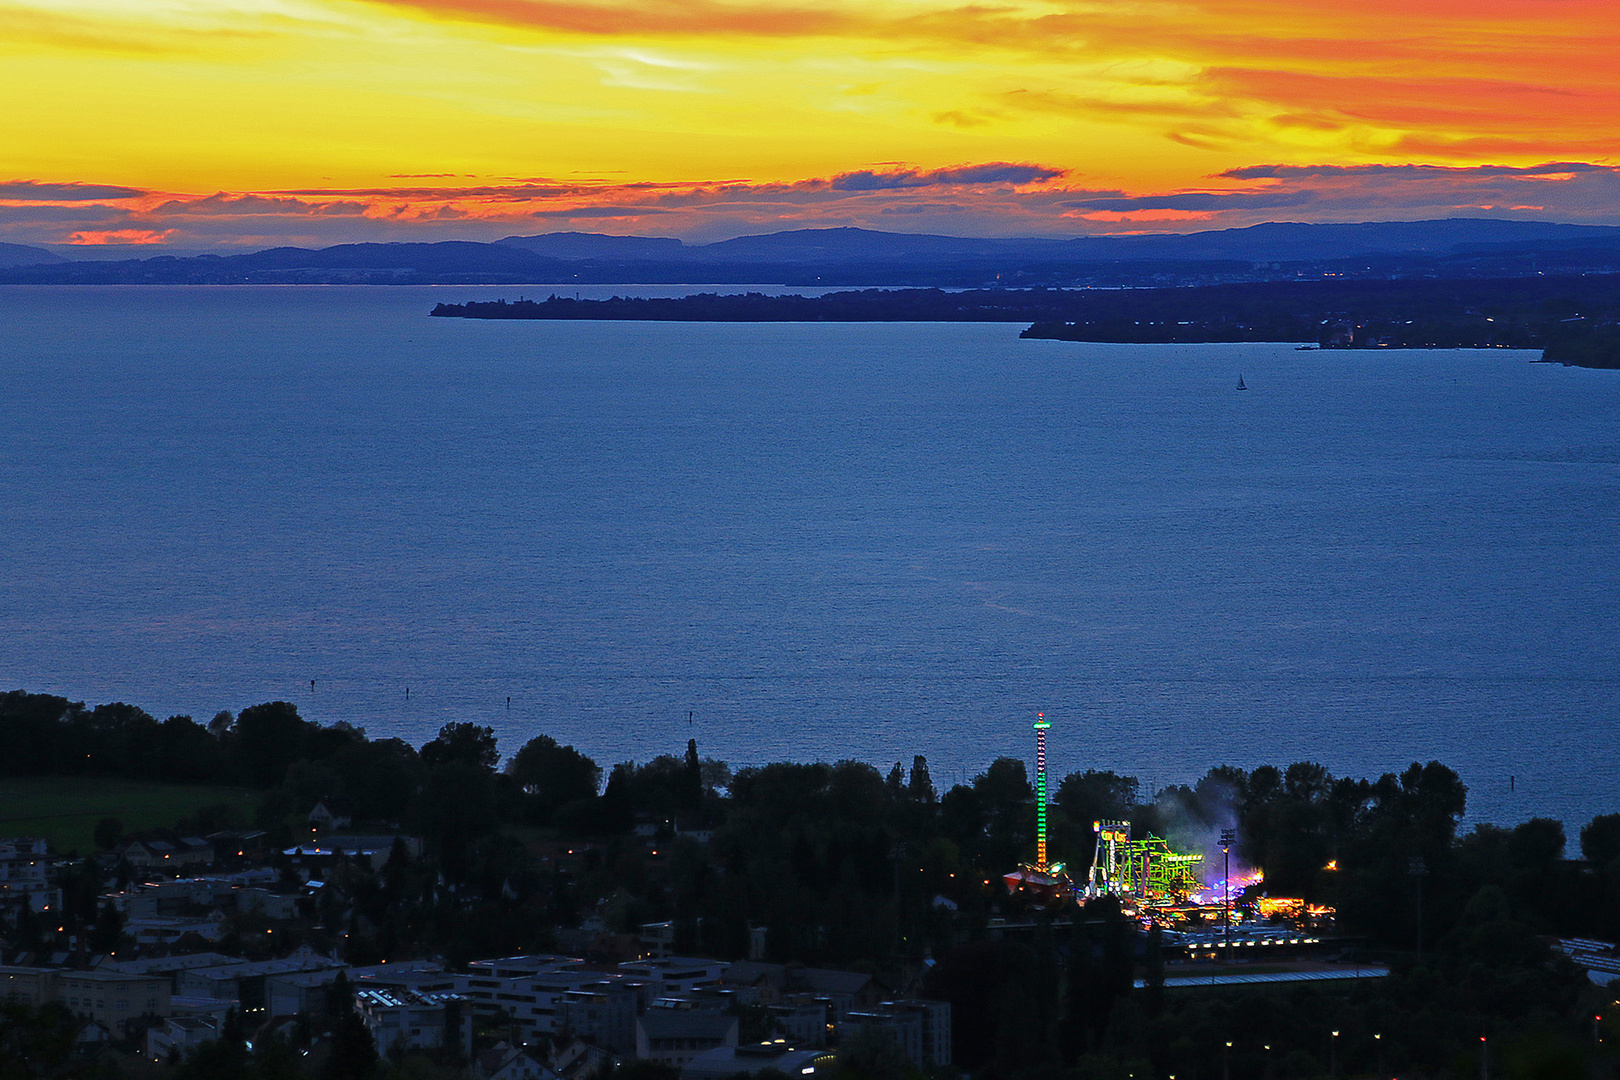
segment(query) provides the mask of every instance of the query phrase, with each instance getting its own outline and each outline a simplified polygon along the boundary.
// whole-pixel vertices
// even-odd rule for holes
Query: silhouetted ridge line
[[[282,247],[247,253],[180,256],[157,250],[142,258],[66,261],[41,249],[0,250],[0,284],[688,284],[987,288],[994,287],[1138,288],[1262,281],[1305,281],[1329,277],[1436,280],[1620,272],[1620,227],[1482,219],[1340,224],[1275,223],[1189,234],[1002,239],[885,232],[855,228],[798,229],[691,245],[674,238],[621,236],[571,232],[509,237],[492,244],[463,241],[343,244],[317,249]]]

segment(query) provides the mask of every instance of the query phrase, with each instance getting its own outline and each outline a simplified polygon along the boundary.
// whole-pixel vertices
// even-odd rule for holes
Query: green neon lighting
[[[1047,866],[1047,792],[1045,750],[1045,733],[1051,726],[1041,713],[1033,726],[1037,734],[1037,766],[1036,787],[1037,809],[1037,867],[1044,871]]]

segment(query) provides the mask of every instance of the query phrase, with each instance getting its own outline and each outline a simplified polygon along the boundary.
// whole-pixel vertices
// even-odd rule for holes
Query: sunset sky
[[[477,239],[570,230],[714,239],[786,228],[839,225],[960,235],[1035,236],[1222,228],[1270,220],[1347,221],[1489,216],[1620,224],[1620,5],[1610,0],[990,0],[146,0],[0,0],[0,240],[36,244],[141,244],[193,249],[412,239]]]

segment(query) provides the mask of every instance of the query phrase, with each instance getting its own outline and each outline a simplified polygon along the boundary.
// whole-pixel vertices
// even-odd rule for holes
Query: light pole
[[[1235,839],[1235,830],[1228,828],[1221,831],[1220,838],[1223,854],[1223,900],[1225,931],[1225,950],[1224,961],[1229,964],[1231,960],[1231,949],[1230,940],[1231,922],[1229,856],[1230,849]]]
[[[1488,1041],[1487,1036],[1482,1035],[1480,1038],[1481,1046],[1481,1080],[1489,1080],[1488,1059]]]
[[[1423,878],[1428,873],[1425,859],[1419,855],[1409,859],[1409,875],[1414,878],[1416,886],[1416,937],[1417,953],[1420,960],[1423,952],[1423,925],[1422,910]]]
[[[1337,1072],[1336,1064],[1337,1060],[1337,1042],[1340,1032],[1336,1030],[1331,1031],[1330,1048],[1330,1077],[1337,1077]]]
[[[1223,1080],[1230,1080],[1230,1051],[1233,1045],[1232,1041],[1228,1040],[1224,1043],[1223,1058]]]
[[[1375,1042],[1377,1053],[1378,1071],[1381,1077],[1384,1070],[1384,1057],[1382,1052],[1381,1033],[1374,1033],[1372,1037]]]

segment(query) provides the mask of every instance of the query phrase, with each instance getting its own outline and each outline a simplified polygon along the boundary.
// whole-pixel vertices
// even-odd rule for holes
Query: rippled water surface
[[[1286,345],[1116,346],[1020,341],[1010,325],[717,325],[482,322],[425,318],[432,304],[523,289],[0,288],[0,683],[199,717],[279,697],[308,715],[423,742],[447,719],[494,724],[508,753],[542,730],[607,762],[699,748],[734,763],[853,756],[886,766],[925,753],[938,783],[973,775],[1000,753],[1031,757],[1029,723],[1038,708],[1054,720],[1053,769],[1116,768],[1158,785],[1193,779],[1211,765],[1320,760],[1337,774],[1372,775],[1436,757],[1463,773],[1473,818],[1508,822],[1543,813],[1577,824],[1620,807],[1616,642],[1620,640],[1620,374],[1533,364],[1527,352],[1301,353]]]

